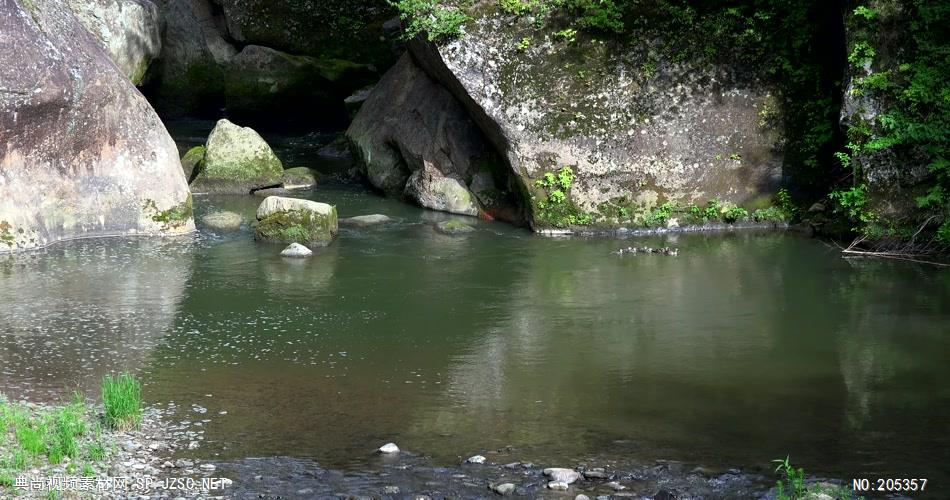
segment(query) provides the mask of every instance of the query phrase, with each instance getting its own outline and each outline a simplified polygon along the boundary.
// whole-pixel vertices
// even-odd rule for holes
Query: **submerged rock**
[[[512,483],[501,483],[503,484],[498,484],[491,487],[492,491],[500,495],[509,495],[515,492],[517,486]]]
[[[401,451],[395,443],[387,443],[380,447],[377,451],[384,454],[391,454],[398,453]]]
[[[282,177],[283,187],[288,190],[301,190],[313,188],[317,183],[317,175],[313,170],[307,167],[295,167],[295,168],[284,169]]]
[[[454,219],[452,220],[444,221],[436,223],[434,227],[438,232],[449,235],[457,235],[466,234],[475,231],[475,228],[463,222]]]
[[[240,228],[244,221],[243,217],[238,213],[227,211],[220,211],[207,214],[201,218],[201,224],[212,229],[223,230],[236,230]]]
[[[367,215],[363,215],[339,219],[339,225],[343,226],[364,227],[388,223],[393,222],[393,219],[383,214],[371,214]]]
[[[179,233],[194,230],[191,198],[175,145],[161,121],[132,83],[122,74],[100,44],[59,0],[32,0],[28,2],[2,0],[0,10],[0,145],[0,252],[39,247],[58,240],[105,235]]]
[[[257,222],[255,233],[257,239],[266,241],[287,242],[295,242],[310,246],[324,246],[332,242],[338,231],[337,211],[335,207],[324,203],[301,199],[270,196],[263,201],[257,211]]]
[[[466,459],[466,463],[475,464],[481,464],[485,463],[486,459],[484,456],[480,455],[475,455]]]
[[[270,147],[258,133],[251,128],[238,126],[226,119],[220,119],[207,139],[204,165],[193,183],[193,190],[205,192],[247,194],[256,189],[280,184],[283,172],[282,164]]]
[[[161,53],[161,18],[157,5],[149,0],[68,0],[67,4],[79,20],[101,43],[117,67],[136,85],[143,85],[150,64]]]
[[[313,251],[306,247],[298,243],[291,243],[290,245],[280,252],[280,255],[286,257],[308,257],[313,255]]]

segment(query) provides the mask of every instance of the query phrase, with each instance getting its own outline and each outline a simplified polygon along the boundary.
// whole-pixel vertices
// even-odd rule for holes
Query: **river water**
[[[810,472],[835,477],[916,477],[947,485],[950,436],[950,272],[903,263],[842,259],[838,251],[814,240],[783,233],[688,234],[621,240],[605,238],[545,238],[505,224],[471,220],[478,230],[460,237],[436,233],[431,224],[449,217],[381,197],[356,184],[330,180],[303,196],[337,205],[340,217],[385,212],[397,222],[364,229],[342,228],[338,240],[306,261],[279,258],[280,246],[254,242],[249,226],[231,233],[203,229],[187,238],[75,240],[0,261],[0,391],[14,398],[57,400],[77,386],[94,395],[101,374],[129,368],[142,376],[146,402],[161,406],[175,401],[183,419],[204,421],[204,443],[190,454],[217,460],[286,456],[312,460],[324,467],[360,471],[372,449],[390,440],[437,463],[454,464],[468,456],[502,448],[523,460],[565,464],[594,457],[650,462],[657,459],[766,471],[772,459],[787,456]],[[234,210],[252,220],[260,197],[195,196],[197,217],[214,210]],[[680,255],[611,255],[611,251],[628,245],[677,246]]]

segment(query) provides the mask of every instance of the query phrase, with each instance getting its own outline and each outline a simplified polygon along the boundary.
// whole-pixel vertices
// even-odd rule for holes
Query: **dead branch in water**
[[[845,258],[852,257],[858,257],[881,258],[899,260],[932,265],[940,267],[950,267],[950,264],[928,260],[918,258],[938,254],[943,249],[932,240],[922,245],[918,244],[916,240],[923,230],[935,217],[930,217],[921,224],[918,229],[909,240],[883,240],[876,243],[873,249],[867,250],[862,250],[858,247],[867,241],[868,237],[863,235],[854,239],[848,247],[842,249],[842,253]]]

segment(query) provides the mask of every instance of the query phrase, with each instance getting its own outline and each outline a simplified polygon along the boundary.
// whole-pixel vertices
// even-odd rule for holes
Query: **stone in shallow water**
[[[467,459],[466,462],[472,464],[483,464],[486,460],[485,456],[480,455],[476,455]]]
[[[394,220],[384,214],[370,214],[368,215],[363,215],[339,219],[338,222],[340,226],[366,227],[379,224],[388,223]]]
[[[581,478],[581,474],[574,470],[565,468],[547,468],[543,470],[544,475],[548,476],[552,482],[563,482],[569,484],[573,483]]]
[[[243,217],[238,213],[227,211],[216,212],[210,213],[201,218],[201,221],[203,225],[213,229],[224,230],[234,230],[239,229],[243,222]]]
[[[583,474],[586,479],[604,479],[608,478],[608,474],[602,470],[593,469],[591,470],[586,470]]]
[[[307,257],[312,256],[313,252],[305,246],[298,243],[291,243],[291,244],[282,251],[281,251],[280,255],[284,257]]]
[[[559,481],[550,481],[547,485],[548,489],[562,491],[569,489],[569,484],[565,482]]]
[[[454,220],[443,221],[435,224],[435,228],[438,232],[449,235],[460,235],[475,231],[475,228],[463,222],[452,219]]]
[[[491,490],[500,495],[510,495],[515,491],[516,487],[513,483],[504,483],[493,486]]]
[[[377,451],[384,454],[390,454],[399,453],[400,450],[396,444],[392,443],[388,443],[381,446]]]
[[[574,500],[590,500],[588,496],[583,494],[578,494],[575,498]]]
[[[310,189],[317,185],[316,173],[308,167],[296,167],[284,170],[282,178],[283,187],[288,190],[301,190]]]
[[[615,482],[610,482],[606,484],[609,487],[616,491],[621,491],[627,488],[618,482],[613,481]]]

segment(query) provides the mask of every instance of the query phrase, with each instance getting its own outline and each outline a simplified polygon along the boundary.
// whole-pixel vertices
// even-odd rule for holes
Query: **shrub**
[[[410,39],[424,33],[429,41],[437,42],[460,36],[462,26],[471,18],[457,7],[444,5],[438,0],[397,0],[390,2],[397,10],[401,19],[405,22],[404,38]]]

